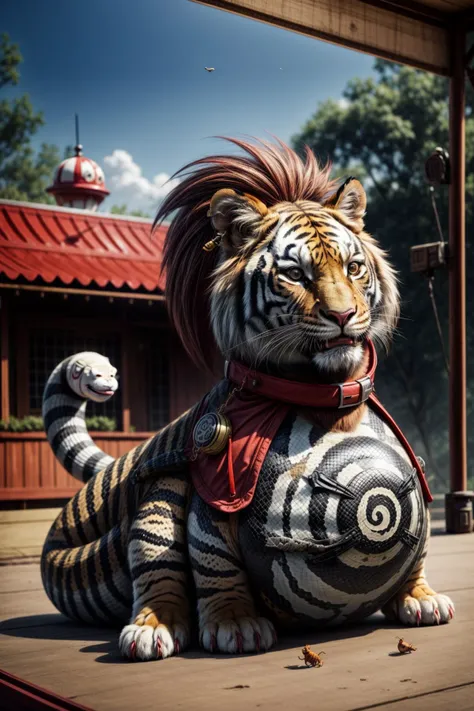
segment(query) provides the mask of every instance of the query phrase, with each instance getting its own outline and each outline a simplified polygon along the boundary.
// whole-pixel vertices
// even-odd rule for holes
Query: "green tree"
[[[110,214],[124,215],[128,216],[132,216],[146,218],[152,218],[149,214],[140,210],[131,210],[130,212],[126,204],[122,204],[120,205],[113,205],[110,209]]]
[[[28,96],[24,94],[18,98],[0,100],[0,198],[50,203],[54,203],[54,199],[45,192],[45,188],[52,182],[53,171],[61,160],[57,146],[44,143],[36,155],[31,146],[31,138],[45,122],[41,112],[35,112]],[[10,41],[8,35],[4,33],[0,39],[0,88],[17,85],[20,77],[18,68],[23,60],[18,47]]]
[[[428,293],[427,279],[410,273],[409,248],[415,244],[439,240],[428,187],[424,174],[424,161],[437,146],[448,147],[448,87],[446,79],[377,59],[375,63],[376,77],[365,80],[355,79],[348,84],[344,92],[344,102],[327,101],[321,104],[292,142],[300,152],[307,143],[321,159],[332,159],[337,173],[361,175],[368,194],[367,227],[388,251],[399,272],[402,298],[402,316],[391,353],[381,364],[376,389],[407,432],[418,451],[428,461],[433,489],[440,491],[446,488],[448,477],[448,400],[447,377]],[[468,234],[472,233],[474,185],[474,135],[473,96],[469,89],[466,116],[467,125],[466,140],[468,191],[466,203]],[[447,273],[436,274],[435,291],[447,342],[448,304]],[[447,187],[443,186],[435,194],[445,239],[447,235],[448,202]],[[474,363],[471,357],[469,364],[468,412],[471,420],[474,385]],[[474,310],[473,271],[468,269],[468,314]],[[474,347],[474,329],[469,328],[469,354]],[[470,441],[470,472],[474,466],[474,442]],[[469,246],[468,263],[473,256],[472,240]]]

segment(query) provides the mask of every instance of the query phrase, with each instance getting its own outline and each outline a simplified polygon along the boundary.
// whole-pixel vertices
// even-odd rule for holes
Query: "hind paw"
[[[145,624],[140,625],[134,624],[128,624],[122,630],[119,640],[119,646],[122,656],[135,661],[147,661],[161,659],[180,653],[187,647],[189,640],[189,633],[186,627],[181,624],[167,626],[163,624],[156,626]]]
[[[275,630],[271,622],[265,618],[240,617],[240,618],[223,620],[215,623],[208,623],[201,626],[200,633],[200,642],[202,647],[210,652],[219,652],[231,654],[250,652],[262,652],[266,651],[276,644],[277,638]]]

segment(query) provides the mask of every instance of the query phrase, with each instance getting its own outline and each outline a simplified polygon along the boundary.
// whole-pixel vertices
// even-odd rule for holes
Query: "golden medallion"
[[[232,433],[232,427],[230,421],[225,415],[218,413],[208,413],[199,419],[195,426],[193,433],[193,440],[195,448],[207,454],[218,454],[224,450]]]

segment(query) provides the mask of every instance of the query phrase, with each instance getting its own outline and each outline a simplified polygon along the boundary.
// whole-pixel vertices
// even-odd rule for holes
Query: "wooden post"
[[[15,375],[16,385],[16,415],[19,417],[27,416],[30,412],[29,371],[29,329],[25,329],[21,323],[15,326],[13,332],[13,342],[15,346],[15,351],[16,371]]]
[[[124,432],[129,432],[131,423],[130,418],[130,378],[133,377],[130,366],[130,332],[128,327],[125,327],[122,333],[121,344],[121,365],[123,376],[120,380],[120,385],[122,397],[122,428]]]
[[[0,336],[1,340],[0,351],[0,359],[1,357],[0,370],[1,401],[0,418],[4,420],[9,418],[10,414],[9,383],[9,324],[7,303],[5,298],[1,296],[0,307]]]
[[[466,292],[465,237],[465,75],[466,31],[458,22],[451,31],[450,113],[449,117],[451,178],[449,193],[449,336],[450,342],[449,415],[450,469],[450,494],[446,495],[446,519],[448,531],[453,533],[464,532],[466,528],[458,514],[463,508],[461,499],[470,499],[470,495],[467,491],[467,428],[466,405]]]

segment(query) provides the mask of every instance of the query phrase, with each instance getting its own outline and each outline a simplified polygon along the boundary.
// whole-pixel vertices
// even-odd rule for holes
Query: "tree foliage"
[[[0,198],[49,203],[54,203],[53,199],[44,190],[52,181],[53,172],[61,159],[56,145],[44,144],[36,155],[31,146],[31,138],[45,122],[41,112],[35,112],[28,96],[25,94],[17,98],[0,100]],[[8,35],[4,33],[0,39],[0,88],[18,85],[20,76],[18,67],[23,61],[18,46],[10,41]]]
[[[139,210],[129,210],[126,204],[119,205],[113,205],[110,209],[110,214],[124,215],[145,218],[152,218],[149,214],[143,211]]]
[[[439,241],[429,189],[424,176],[424,161],[437,146],[448,147],[448,85],[446,79],[377,59],[375,66],[376,79],[355,79],[346,86],[343,102],[325,101],[292,140],[295,148],[301,152],[305,143],[321,158],[332,160],[337,174],[354,174],[362,178],[368,194],[367,227],[388,251],[399,272],[402,298],[402,316],[390,355],[382,362],[377,381],[377,389],[428,463],[434,490],[446,489],[448,479],[448,400],[447,377],[425,278],[410,273],[409,248],[415,244]],[[474,185],[474,125],[472,92],[468,91],[466,119],[467,190],[466,203],[467,235],[472,234]],[[448,306],[447,273],[436,274],[435,294],[447,342]],[[447,241],[448,211],[447,186],[434,190],[444,236]],[[474,388],[474,362],[470,358],[468,374],[468,410],[470,423]],[[468,314],[472,314],[474,306],[472,269],[468,269]],[[469,355],[474,347],[474,329],[468,326]],[[474,442],[470,442],[470,472],[474,469]],[[466,260],[471,265],[474,251],[471,239]]]

